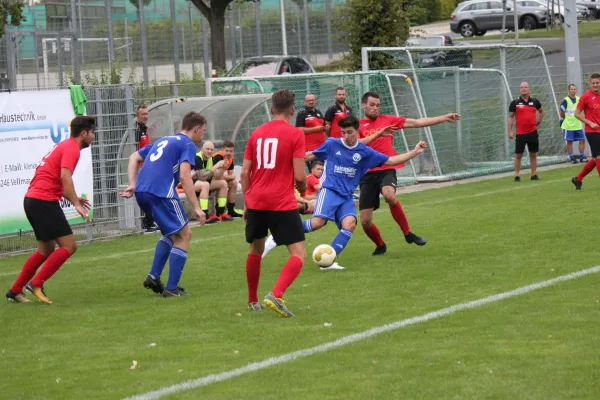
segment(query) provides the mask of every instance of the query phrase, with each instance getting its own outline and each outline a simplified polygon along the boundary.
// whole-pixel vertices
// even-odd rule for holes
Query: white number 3
[[[162,142],[161,142],[158,144],[156,152],[150,155],[150,161],[154,162],[155,161],[159,159],[163,154],[163,149],[168,145],[168,141],[166,140]]]
[[[273,169],[275,168],[276,158],[278,143],[278,139],[274,138],[269,138],[264,141],[264,148],[262,145],[263,139],[259,138],[257,141],[257,168]]]

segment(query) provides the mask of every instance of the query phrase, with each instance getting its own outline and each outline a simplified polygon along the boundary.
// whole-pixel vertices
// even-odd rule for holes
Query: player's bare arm
[[[542,122],[544,118],[545,112],[543,108],[539,108],[541,109],[538,109],[538,119],[536,123],[537,126],[539,126]]]
[[[325,122],[324,128],[324,132],[327,138],[329,136],[331,129],[331,123],[326,121]]]
[[[139,152],[135,152],[129,157],[128,170],[128,187],[122,192],[120,194],[121,197],[129,198],[132,197],[135,191],[135,187],[137,178],[141,163],[145,160],[139,155]]]
[[[513,112],[509,112],[509,116],[507,121],[508,123],[508,135],[510,139],[514,139],[513,128],[515,117],[515,113]]]
[[[195,213],[201,226],[206,222],[206,215],[201,209],[199,205],[198,200],[195,193],[194,184],[191,177],[192,167],[189,162],[186,161],[180,164],[180,179],[185,194],[188,200],[191,203]]]
[[[311,162],[317,160],[317,158],[311,151],[307,151],[306,154],[305,161],[307,162]]]
[[[86,210],[89,209],[89,205],[86,201],[87,209],[84,206],[81,202],[79,197],[76,194],[72,177],[72,172],[67,168],[61,168],[61,179],[64,189],[63,197],[64,197],[71,202],[78,213],[89,223],[89,216]]]
[[[236,179],[236,176],[234,171],[225,171],[223,177],[224,180],[228,182],[232,181]]]
[[[404,124],[404,128],[419,128],[436,125],[441,123],[448,122],[455,122],[460,119],[460,115],[455,113],[452,113],[444,115],[435,117],[430,117],[417,119],[413,119],[407,118]]]
[[[302,193],[306,191],[307,179],[305,168],[306,168],[305,163],[305,158],[294,158],[293,161],[294,178],[298,191]]]
[[[397,130],[396,126],[392,125],[390,126],[384,127],[384,128],[376,132],[375,134],[367,136],[367,137],[359,139],[359,141],[366,145],[367,145],[373,141],[381,136],[392,136],[392,131]]]
[[[215,180],[219,180],[223,179],[224,171],[225,173],[224,166],[224,161],[222,160],[213,165],[213,166],[210,171],[214,173],[213,174]]]
[[[424,141],[420,141],[415,147],[414,149],[409,152],[403,154],[390,157],[384,164],[392,166],[401,164],[406,162],[420,154],[424,152],[427,147],[427,145]]]
[[[584,114],[583,111],[578,108],[577,108],[575,112],[575,118],[576,118],[585,124],[589,126],[593,129],[597,129],[598,127],[599,126],[595,123],[586,119]]]
[[[252,160],[243,159],[242,168],[240,176],[240,180],[242,188],[242,192],[244,196],[249,187],[252,168],[253,164]],[[246,223],[247,219],[247,209],[245,203],[244,205],[243,219]]]

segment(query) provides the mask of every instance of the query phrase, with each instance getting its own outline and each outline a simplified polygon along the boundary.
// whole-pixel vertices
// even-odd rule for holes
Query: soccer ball
[[[336,251],[329,245],[323,244],[317,246],[314,250],[312,256],[313,260],[318,266],[323,267],[328,267],[332,265],[335,261],[337,256]]]

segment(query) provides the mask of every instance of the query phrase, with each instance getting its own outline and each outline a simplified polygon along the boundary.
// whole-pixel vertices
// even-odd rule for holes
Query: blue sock
[[[169,276],[166,287],[168,290],[172,291],[176,290],[183,272],[184,267],[187,259],[187,251],[176,247],[173,247],[170,254],[169,272]]]
[[[151,275],[155,279],[159,279],[163,271],[170,254],[173,244],[172,240],[166,236],[162,236],[157,243],[155,251],[154,257],[149,275]]]
[[[304,232],[307,233],[311,232],[313,231],[311,219],[307,219],[309,220],[304,220],[302,223],[304,228]]]
[[[334,239],[331,246],[335,249],[337,255],[339,256],[342,251],[344,250],[347,245],[353,234],[351,231],[345,229],[341,229],[338,234]]]
[[[580,153],[580,160],[581,160],[585,159],[585,153]]]
[[[573,153],[569,153],[569,158],[571,161],[574,160],[574,156]]]

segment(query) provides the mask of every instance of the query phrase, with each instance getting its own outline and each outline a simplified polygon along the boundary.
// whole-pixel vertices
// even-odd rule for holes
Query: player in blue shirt
[[[367,171],[371,168],[383,165],[397,165],[405,162],[422,153],[427,147],[425,142],[419,142],[414,150],[407,153],[390,157],[374,150],[366,145],[377,137],[389,133],[394,127],[387,127],[369,137],[364,138],[362,142],[358,140],[359,120],[353,116],[348,116],[338,121],[343,135],[341,139],[330,138],[317,149],[307,154],[306,161],[312,161],[316,159],[325,161],[324,171],[321,178],[322,187],[319,192],[312,219],[303,221],[304,232],[310,232],[320,229],[329,221],[334,221],[340,231],[331,244],[338,255],[343,251],[352,236],[357,223],[356,210],[352,195],[360,180]],[[266,242],[263,257],[277,245],[271,235]],[[328,268],[321,267],[321,270],[345,269],[336,262]]]
[[[137,203],[144,212],[152,217],[159,227],[162,235],[157,244],[150,272],[144,282],[145,287],[165,297],[187,295],[184,289],[178,286],[187,258],[187,253],[191,239],[191,232],[186,214],[176,189],[180,179],[187,198],[191,203],[201,225],[206,221],[206,215],[200,208],[194,189],[192,178],[196,154],[196,145],[202,141],[206,127],[206,119],[197,112],[189,112],[183,119],[181,132],[171,136],[166,136],[158,140],[152,145],[146,146],[130,156],[128,169],[129,185],[120,196],[129,198],[135,193]],[[161,282],[160,276],[168,259],[170,260],[169,277],[165,288]]]

